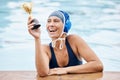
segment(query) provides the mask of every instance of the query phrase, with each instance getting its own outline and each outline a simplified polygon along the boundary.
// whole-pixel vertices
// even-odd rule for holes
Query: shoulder
[[[49,52],[50,48],[49,44],[42,44],[42,48],[44,51],[45,52]]]
[[[87,46],[87,44],[85,40],[83,39],[81,39],[83,38],[78,35],[72,34],[70,34],[69,36],[68,34],[68,38],[67,36],[68,41],[71,45],[76,47],[77,48],[84,48],[82,47]]]
[[[44,52],[48,55],[49,59],[51,56],[50,52],[50,48],[49,44],[42,44],[42,48]]]
[[[68,38],[72,39],[70,38],[74,38],[81,37],[75,34],[70,34],[69,33]]]
[[[80,42],[78,43],[83,42],[83,39],[81,37],[81,36],[74,34],[69,34],[67,37],[68,41],[71,42],[77,43]]]
[[[42,44],[42,48],[46,49],[49,48],[49,44]]]

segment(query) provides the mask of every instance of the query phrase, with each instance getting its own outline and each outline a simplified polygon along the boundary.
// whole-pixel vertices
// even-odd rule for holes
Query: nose
[[[50,22],[48,25],[51,27],[54,27],[54,22]]]

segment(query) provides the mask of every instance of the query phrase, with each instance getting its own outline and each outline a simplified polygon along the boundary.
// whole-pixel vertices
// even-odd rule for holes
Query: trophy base
[[[34,20],[30,21],[35,23],[33,28],[32,29],[32,30],[37,29],[41,26],[39,23],[40,22],[36,19],[32,19]]]
[[[32,29],[32,30],[37,29],[42,25],[39,24],[35,24],[33,28]]]

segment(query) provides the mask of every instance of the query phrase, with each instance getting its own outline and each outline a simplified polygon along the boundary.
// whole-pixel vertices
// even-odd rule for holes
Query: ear
[[[65,22],[64,31],[64,32],[68,33],[69,29],[70,31],[71,25],[71,21],[69,19]]]

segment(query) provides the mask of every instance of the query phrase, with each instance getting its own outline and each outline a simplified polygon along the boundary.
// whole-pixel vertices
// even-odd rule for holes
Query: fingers
[[[53,75],[57,74],[56,71],[51,69],[48,74],[49,75]]]
[[[28,18],[27,26],[28,25],[30,25],[31,24],[33,19],[32,15],[31,14]]]
[[[34,28],[32,27],[36,24],[33,22],[33,17],[30,15],[28,18],[28,24],[27,22],[28,30]]]
[[[36,23],[32,23],[28,24],[28,29],[32,29],[35,24]]]
[[[31,17],[28,21],[27,25],[33,24],[31,23],[33,19]]]
[[[49,75],[55,75],[55,74],[59,75],[63,74],[67,74],[67,72],[62,68],[53,68],[55,69],[50,69],[48,76]]]

